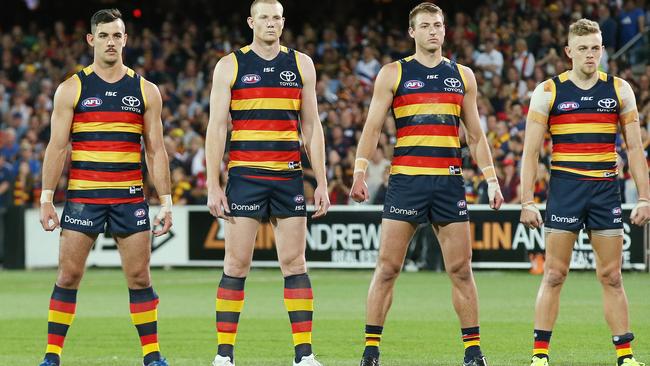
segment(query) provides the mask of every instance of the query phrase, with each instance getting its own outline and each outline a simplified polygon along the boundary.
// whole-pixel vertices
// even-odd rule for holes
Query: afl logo
[[[419,80],[409,80],[404,83],[404,87],[407,89],[419,89],[423,87],[424,87],[425,83]]]
[[[457,202],[457,207],[461,209],[463,209],[467,207],[466,201],[465,200],[461,200]]]
[[[304,196],[302,195],[298,195],[294,197],[294,202],[298,204],[304,203]]]
[[[296,75],[294,72],[285,70],[280,73],[280,77],[283,81],[288,82],[290,82],[295,81],[296,77]]]
[[[146,214],[145,210],[141,208],[134,212],[134,216],[138,218],[141,218],[145,216]]]
[[[571,101],[566,101],[568,102],[563,102],[558,105],[558,110],[563,111],[571,111],[579,108],[580,106],[577,102]]]
[[[133,96],[126,96],[122,98],[122,103],[127,106],[132,107],[136,107],[140,106],[141,103],[139,99]]]
[[[242,76],[241,80],[243,83],[250,84],[254,84],[260,81],[261,79],[261,77],[259,75],[255,74],[247,74],[243,76]]]
[[[461,85],[461,81],[455,78],[447,78],[444,80],[444,84],[448,87],[453,88],[460,88],[462,84]]]
[[[622,213],[622,209],[620,207],[617,207],[613,208],[611,212],[612,212],[612,214],[616,216],[620,216]]]
[[[102,100],[100,98],[94,97],[90,97],[85,99],[82,101],[82,106],[90,108],[92,108],[100,106],[102,104]]]
[[[598,102],[598,106],[602,108],[609,109],[615,108],[617,105],[617,101],[611,98],[607,98],[605,99],[600,99]]]

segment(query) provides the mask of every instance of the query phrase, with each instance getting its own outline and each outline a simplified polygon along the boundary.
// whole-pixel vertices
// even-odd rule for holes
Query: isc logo
[[[588,97],[583,96],[582,98],[581,96],[581,101],[591,101],[593,100],[593,96],[586,96]]]

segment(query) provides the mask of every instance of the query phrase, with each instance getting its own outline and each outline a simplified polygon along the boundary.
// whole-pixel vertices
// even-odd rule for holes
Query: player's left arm
[[[300,114],[302,135],[305,148],[317,181],[317,186],[314,193],[315,204],[317,209],[315,213],[312,217],[316,218],[326,215],[330,205],[327,186],[325,162],[325,148],[324,135],[317,107],[317,100],[315,88],[316,84],[316,74],[314,65],[312,59],[303,53],[297,52],[299,65],[298,66],[302,77],[303,85],[301,96],[301,107]]]
[[[162,100],[159,89],[152,83],[143,79],[144,85],[143,91],[145,100],[144,127],[143,137],[145,148],[145,160],[156,190],[160,199],[161,207],[160,211],[156,216],[153,224],[155,236],[159,236],[168,232],[172,225],[172,207],[170,175],[168,157],[164,146],[162,120],[161,121]],[[155,229],[162,222],[163,228]]]
[[[465,93],[462,106],[461,117],[466,130],[467,142],[471,153],[477,163],[488,183],[489,206],[494,209],[499,209],[503,201],[503,197],[500,191],[492,158],[487,139],[480,125],[480,119],[477,106],[477,85],[475,77],[471,69],[460,65],[461,71],[464,75],[465,87]]]
[[[641,139],[639,116],[633,91],[629,84],[621,78],[615,78],[615,82],[617,87],[620,105],[619,120],[622,127],[621,130],[626,143],[628,159],[629,170],[635,182],[639,196],[637,204],[633,210],[630,218],[632,223],[638,225],[644,225],[650,221],[650,187],[647,164],[644,152],[643,143]]]

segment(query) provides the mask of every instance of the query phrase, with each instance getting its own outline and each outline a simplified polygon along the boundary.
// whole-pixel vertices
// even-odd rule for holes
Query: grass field
[[[458,365],[462,354],[459,326],[450,301],[450,285],[445,275],[438,273],[404,273],[398,281],[393,306],[386,325],[382,342],[382,365]],[[68,334],[62,365],[105,366],[141,366],[140,350],[136,332],[130,322],[128,310],[128,294],[119,270],[88,270],[79,293],[76,319]],[[161,299],[159,310],[159,336],[162,350],[172,366],[209,366],[215,351],[214,318],[214,298],[220,270],[155,270],[153,274],[155,287]],[[521,272],[477,272],[476,277],[480,292],[482,347],[492,365],[528,365],[532,343],[532,324],[534,299],[540,278]],[[371,271],[335,271],[313,270],[311,276],[315,291],[315,315],[314,350],[325,366],[357,365],[362,350],[366,292],[371,275]],[[0,366],[38,365],[45,349],[47,308],[55,271],[0,271]],[[559,320],[553,336],[551,351],[552,365],[614,365],[615,354],[602,313],[600,288],[592,272],[576,272],[571,274],[564,290]],[[240,324],[236,350],[238,366],[291,365],[292,351],[290,329],[282,298],[282,279],[279,270],[254,270],[247,280],[246,302]],[[650,274],[627,273],[625,277],[633,329],[637,338],[633,345],[637,359],[650,361]]]

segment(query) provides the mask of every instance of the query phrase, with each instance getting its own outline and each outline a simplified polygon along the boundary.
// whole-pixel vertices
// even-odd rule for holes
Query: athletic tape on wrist
[[[52,190],[47,190],[45,189],[41,191],[40,201],[41,205],[43,203],[52,203],[53,201],[54,191]]]
[[[369,163],[368,159],[364,158],[356,158],[355,161],[353,174],[358,172],[362,172],[365,173],[368,167]]]

